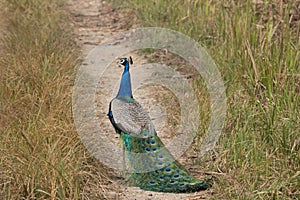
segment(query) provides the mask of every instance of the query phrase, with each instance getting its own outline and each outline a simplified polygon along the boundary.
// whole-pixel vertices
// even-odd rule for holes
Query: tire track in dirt
[[[111,4],[104,1],[94,0],[68,0],[66,4],[66,10],[70,13],[74,30],[78,37],[78,43],[82,49],[83,56],[87,55],[92,49],[112,35],[128,30],[134,26],[137,20],[130,10],[115,10]],[[148,191],[144,191],[138,188],[128,187],[122,184],[122,180],[116,175],[112,178],[113,182],[111,186],[107,186],[107,188],[111,188],[104,194],[107,199],[152,199],[163,199],[167,200],[182,199],[206,199],[210,195],[211,191],[203,191],[192,194],[180,194],[160,193]],[[118,136],[114,134],[114,130],[111,125],[106,115],[112,91],[107,90],[107,84],[114,85],[119,82],[122,71],[117,67],[113,66],[106,69],[108,70],[100,80],[96,103],[100,126],[102,127],[106,134],[110,136],[112,142],[118,145],[119,141]],[[151,89],[146,88],[141,91],[135,91],[135,97],[147,111],[150,111],[156,100],[148,98],[151,96]],[[133,67],[137,66],[145,62],[145,57],[133,55],[135,64]],[[150,112],[150,116],[161,121],[157,116],[158,112]],[[155,119],[153,124],[157,126]],[[161,107],[157,106],[158,110]]]

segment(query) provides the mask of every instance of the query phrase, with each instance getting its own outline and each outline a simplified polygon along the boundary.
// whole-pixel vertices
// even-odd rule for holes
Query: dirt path
[[[136,18],[127,10],[115,10],[112,5],[104,1],[94,0],[67,0],[67,9],[71,14],[75,31],[78,36],[78,44],[82,47],[83,55],[87,55],[92,49],[109,37],[113,35],[130,29],[136,22]],[[114,183],[107,188],[114,188],[114,191],[110,190],[104,195],[108,199],[157,199],[173,200],[178,199],[207,199],[212,191],[206,191],[193,194],[177,194],[159,193],[140,190],[139,188],[127,187],[122,183],[121,179],[117,177],[113,177]],[[106,134],[110,136],[114,131],[105,114],[106,114],[111,95],[111,91],[106,89],[107,84],[114,85],[120,78],[122,71],[116,67],[110,67],[107,76],[101,77],[101,81],[98,94],[97,104],[100,122],[100,126],[105,128]],[[161,118],[162,109],[160,105],[155,104],[155,99],[148,98],[151,96],[151,89],[146,89],[142,91],[136,91],[135,97],[150,114],[156,127],[160,126],[159,122],[165,120]],[[145,62],[145,57],[134,55],[135,66]],[[119,141],[117,137],[112,136],[112,142],[117,144]]]

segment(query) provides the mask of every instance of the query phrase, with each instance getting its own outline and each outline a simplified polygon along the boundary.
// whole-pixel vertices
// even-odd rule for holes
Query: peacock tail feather
[[[190,176],[188,172],[174,159],[170,153],[164,146],[159,137],[155,134],[147,134],[144,130],[143,137],[129,135],[125,133],[121,132],[121,138],[128,153],[127,154],[131,155],[129,160],[132,169],[138,172],[132,173],[127,181],[131,185],[139,187],[142,189],[147,190],[161,192],[170,192],[174,193],[187,192],[192,192],[206,189],[210,187],[211,183],[208,181],[201,181],[194,178]],[[146,154],[141,156],[132,156],[131,153]]]

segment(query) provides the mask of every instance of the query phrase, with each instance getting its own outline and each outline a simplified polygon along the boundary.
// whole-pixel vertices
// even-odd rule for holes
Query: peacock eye
[[[126,58],[121,58],[119,62],[122,66],[126,61]]]

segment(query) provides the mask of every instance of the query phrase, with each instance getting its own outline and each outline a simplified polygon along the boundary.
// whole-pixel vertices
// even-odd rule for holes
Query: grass
[[[3,23],[0,46],[0,149],[0,199],[82,199],[91,198],[98,199],[102,198],[103,184],[108,180],[105,176],[105,172],[100,172],[95,167],[102,167],[96,164],[87,154],[77,135],[73,122],[71,108],[71,90],[74,79],[74,69],[78,64],[79,48],[74,41],[74,37],[67,14],[63,10],[63,2],[59,0],[46,1],[42,0],[2,0],[1,5],[1,15],[6,17]]]
[[[300,30],[299,1],[282,1],[278,0],[260,1],[243,0],[239,1],[193,0],[154,0],[146,1],[128,0],[121,5],[135,9],[143,26],[154,26],[170,28],[188,35],[205,46],[217,64],[225,82],[228,101],[227,119],[222,136],[217,146],[215,159],[209,162],[197,161],[204,171],[212,171],[219,173],[213,187],[216,192],[211,199],[297,199],[300,195],[300,83],[299,57],[300,53]],[[78,64],[79,50],[74,41],[74,36],[70,27],[68,17],[63,10],[63,1],[57,0],[46,1],[42,0],[1,0],[2,15],[6,20],[1,24],[0,61],[0,199],[99,199],[104,198],[102,193],[108,180],[105,168],[88,156],[78,137],[72,120],[71,103],[71,90],[74,79],[74,70]],[[195,81],[196,91],[202,94],[201,86],[205,83]],[[200,117],[208,121],[204,107]],[[206,106],[205,98],[199,95],[199,100]],[[202,126],[200,132],[204,131],[207,126]]]
[[[288,1],[275,0],[265,1],[252,1],[248,0],[238,1],[191,0],[186,1],[178,0],[155,0],[145,1],[129,0],[121,5],[135,9],[142,26],[163,27],[179,31],[191,37],[205,46],[212,57],[216,62],[226,85],[227,105],[228,106],[226,123],[216,151],[216,159],[203,166],[204,171],[212,171],[220,173],[213,187],[217,193],[211,199],[296,199],[300,197],[300,99],[300,23],[299,8],[300,2],[292,0]]]

